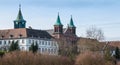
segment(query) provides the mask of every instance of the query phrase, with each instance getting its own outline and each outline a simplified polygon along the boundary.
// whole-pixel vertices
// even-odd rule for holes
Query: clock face
[[[24,24],[24,22],[21,23]]]
[[[15,23],[18,24],[18,22]]]

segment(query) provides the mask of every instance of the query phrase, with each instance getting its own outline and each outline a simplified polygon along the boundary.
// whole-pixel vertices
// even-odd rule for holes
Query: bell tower
[[[59,38],[57,39],[61,38],[62,34],[63,36],[63,26],[60,19],[59,12],[57,18],[55,25],[54,23],[54,33],[53,33],[55,38]]]
[[[71,33],[76,35],[76,28],[73,22],[72,15],[71,16],[70,22],[68,26],[70,30]]]
[[[63,26],[60,19],[59,12],[57,18],[55,25],[54,23],[54,34],[63,34]]]
[[[16,20],[14,20],[14,26],[15,30],[17,28],[26,28],[26,22],[23,18],[21,10],[21,3],[19,6],[19,10]]]

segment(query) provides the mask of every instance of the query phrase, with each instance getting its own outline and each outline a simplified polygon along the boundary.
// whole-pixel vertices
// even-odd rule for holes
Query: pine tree
[[[10,46],[9,51],[13,51],[14,49],[14,42],[13,40]]]
[[[34,47],[35,47],[35,52],[37,52],[38,48],[38,46],[37,41]]]
[[[12,51],[19,50],[19,48],[18,41],[14,42],[13,40],[10,46],[9,51]]]
[[[38,44],[36,43],[37,44],[32,43],[30,48],[28,49],[34,53],[37,52],[38,48]]]
[[[116,59],[120,59],[120,52],[118,47],[116,47],[115,52],[115,57]]]
[[[19,47],[18,42],[17,40],[14,44],[14,48],[15,50],[19,50]]]
[[[34,47],[34,43],[32,43],[29,49],[31,51],[33,51]]]

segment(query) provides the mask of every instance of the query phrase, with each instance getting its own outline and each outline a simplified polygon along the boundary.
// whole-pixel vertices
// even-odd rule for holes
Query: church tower
[[[72,15],[71,16],[70,22],[68,26],[70,30],[71,33],[76,35],[76,28],[73,22]]]
[[[59,12],[58,15],[55,25],[54,23],[54,34],[63,34],[63,26],[60,19]]]
[[[26,22],[23,18],[21,10],[21,5],[19,5],[19,10],[16,20],[14,20],[14,26],[15,30],[17,28],[26,28]]]

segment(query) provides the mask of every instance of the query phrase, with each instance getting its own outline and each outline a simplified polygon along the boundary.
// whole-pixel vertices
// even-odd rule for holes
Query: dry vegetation
[[[5,54],[4,56],[0,58],[0,65],[115,65],[114,61],[110,60],[106,60],[104,55],[101,54],[97,52],[87,51],[78,55],[74,61],[67,57],[59,56],[42,55],[38,53],[27,52],[13,51],[15,52],[10,52]],[[119,65],[120,65],[119,61],[118,64]]]
[[[55,56],[41,55],[39,53],[35,53],[35,54],[31,52],[19,52],[18,51],[14,52],[7,53],[1,58],[0,59],[0,65],[73,65],[73,62],[66,57]]]
[[[111,61],[105,60],[104,56],[102,54],[95,52],[87,51],[79,55],[78,56],[76,60],[76,61],[75,65],[115,65],[113,61]]]

